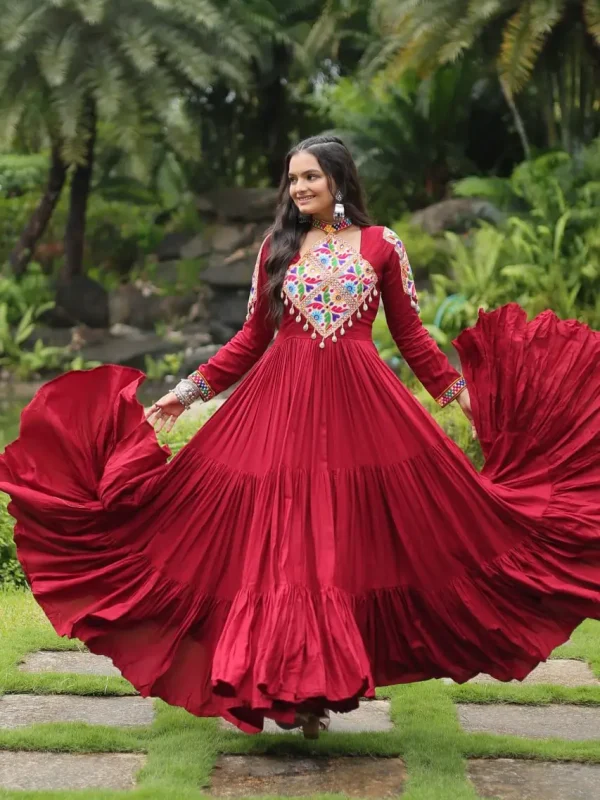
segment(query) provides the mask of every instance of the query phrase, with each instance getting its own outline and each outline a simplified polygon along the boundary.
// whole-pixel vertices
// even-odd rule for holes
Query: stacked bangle
[[[188,379],[183,379],[172,390],[175,395],[181,404],[185,406],[186,410],[200,395],[199,387],[195,383]]]

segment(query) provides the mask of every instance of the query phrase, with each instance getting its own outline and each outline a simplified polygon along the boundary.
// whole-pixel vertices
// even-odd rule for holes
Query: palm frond
[[[154,69],[157,63],[158,53],[154,43],[152,33],[143,23],[140,19],[125,17],[118,23],[115,34],[122,50],[140,74],[144,74]]]
[[[587,28],[598,44],[600,45],[600,0],[584,0],[584,16]]]
[[[94,26],[98,25],[104,20],[107,9],[108,0],[73,0],[74,4],[84,21],[89,25]]]
[[[22,0],[17,4],[12,4],[4,10],[0,32],[0,39],[5,50],[9,52],[16,52],[23,43],[37,31],[44,29],[44,22],[47,12],[45,4],[40,4],[39,0]]]
[[[49,34],[37,53],[37,59],[42,76],[52,88],[61,85],[65,79],[79,46],[78,28],[73,24],[62,33],[54,32]]]

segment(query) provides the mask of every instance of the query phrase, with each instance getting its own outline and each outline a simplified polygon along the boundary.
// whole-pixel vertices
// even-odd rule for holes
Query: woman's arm
[[[266,238],[261,247],[256,261],[248,305],[248,314],[243,328],[211,358],[190,375],[189,379],[195,383],[200,391],[200,398],[206,402],[232,385],[250,370],[263,354],[272,340],[276,327],[268,315],[268,299],[264,292],[267,280],[265,265],[268,254],[269,242]]]
[[[418,301],[411,268],[403,243],[394,232],[386,228],[383,235],[385,240],[390,244],[388,258],[384,266],[382,285],[382,299],[387,322],[390,332],[404,359],[423,385],[442,407],[451,402],[465,389],[466,383],[463,377],[451,366],[450,362],[423,325],[419,316]]]

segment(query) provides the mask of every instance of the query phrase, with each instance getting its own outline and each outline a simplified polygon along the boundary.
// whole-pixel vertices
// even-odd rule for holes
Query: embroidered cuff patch
[[[460,377],[443,392],[435,401],[442,407],[444,407],[454,400],[466,387],[466,381],[464,377]]]
[[[198,386],[200,393],[200,398],[205,402],[211,399],[215,396],[215,392],[210,386],[202,373],[198,369],[187,377],[190,380]]]

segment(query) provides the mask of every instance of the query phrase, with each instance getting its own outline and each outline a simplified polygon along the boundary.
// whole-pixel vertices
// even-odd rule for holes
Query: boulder
[[[85,275],[77,275],[66,281],[57,281],[55,298],[57,312],[76,323],[82,323],[92,328],[107,328],[109,324],[109,297],[107,291],[98,283]]]
[[[202,278],[203,282],[212,287],[220,288],[243,289],[249,290],[255,265],[255,255],[250,257],[241,259],[230,265],[223,262],[213,265],[204,271]]]
[[[140,287],[130,284],[125,284],[110,293],[109,301],[110,315],[110,326],[119,325],[126,325],[143,330],[154,330],[156,322],[167,322],[176,317],[187,316],[193,308],[197,318],[200,314],[200,310],[196,308],[199,299],[197,292],[191,292],[181,295],[167,295],[163,296],[157,293],[149,293]]]
[[[271,220],[274,214],[277,202],[278,190],[270,188],[223,188],[209,192],[197,197],[196,202],[197,208],[201,215],[212,217],[222,220],[262,221]]]
[[[178,257],[185,259],[198,259],[207,256],[211,251],[211,244],[204,233],[199,233],[187,241],[181,248]]]
[[[234,291],[215,288],[213,296],[208,307],[209,309],[211,322],[218,322],[237,331],[242,327],[246,319],[248,302],[248,294],[247,290],[240,290]],[[212,325],[209,331],[213,334]]]
[[[454,198],[433,204],[412,214],[411,222],[420,226],[429,234],[434,235],[446,230],[451,230],[459,232],[463,232],[471,228],[481,219],[497,224],[503,220],[504,216],[502,212],[487,200],[476,198]]]
[[[254,240],[256,232],[256,225],[252,223],[240,224],[217,224],[212,227],[211,232],[211,242],[212,250],[218,253],[231,253],[243,247],[250,245]]]
[[[156,255],[159,261],[179,260],[182,256],[183,248],[191,241],[196,238],[195,232],[174,232],[166,234],[156,249]]]

